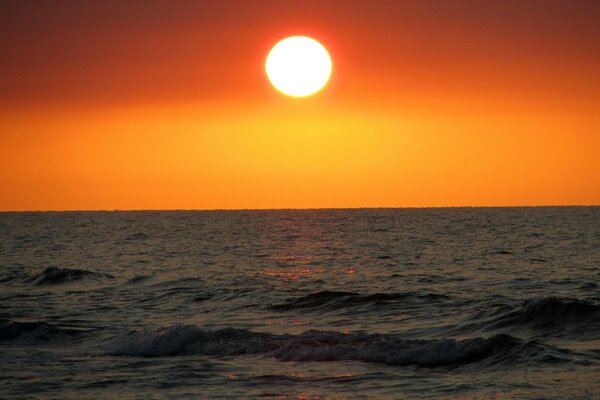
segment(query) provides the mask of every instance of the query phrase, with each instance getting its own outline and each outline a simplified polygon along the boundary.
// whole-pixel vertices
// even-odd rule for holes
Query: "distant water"
[[[546,208],[500,208],[156,212],[0,213],[0,398],[70,398],[74,399],[155,398],[346,398],[350,399],[445,398],[600,398],[600,207],[550,207]]]

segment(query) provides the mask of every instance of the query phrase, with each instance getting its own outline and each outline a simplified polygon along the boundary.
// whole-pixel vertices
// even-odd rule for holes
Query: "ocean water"
[[[583,399],[600,398],[600,207],[546,207],[540,208],[370,209],[342,210],[95,212],[0,213],[0,398],[65,399],[204,398],[351,399],[490,398]]]

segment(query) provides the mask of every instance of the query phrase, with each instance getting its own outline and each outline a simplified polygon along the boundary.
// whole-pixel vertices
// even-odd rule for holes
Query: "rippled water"
[[[0,398],[439,398],[591,398],[600,396],[600,207],[510,208],[143,212],[0,213]]]

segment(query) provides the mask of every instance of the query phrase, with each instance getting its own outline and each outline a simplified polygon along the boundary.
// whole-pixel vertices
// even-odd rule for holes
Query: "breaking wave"
[[[456,366],[477,362],[488,359],[493,362],[513,361],[525,354],[533,355],[545,351],[542,345],[523,341],[508,335],[496,335],[489,338],[477,338],[460,340],[448,339],[422,340],[408,340],[392,335],[352,333],[347,334],[333,331],[307,331],[299,335],[278,335],[266,333],[256,333],[239,329],[228,329],[209,331],[192,326],[173,326],[155,331],[139,331],[119,339],[115,344],[114,355],[153,357],[188,355],[232,356],[252,354],[260,354],[274,357],[282,361],[358,361],[400,366],[415,365],[425,367]]]

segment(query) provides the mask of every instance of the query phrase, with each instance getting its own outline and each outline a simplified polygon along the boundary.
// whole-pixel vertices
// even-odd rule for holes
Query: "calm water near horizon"
[[[4,399],[271,398],[414,399],[465,398],[580,399],[600,398],[600,207],[525,207],[511,208],[385,209],[228,211],[157,211],[0,213],[0,398]]]

